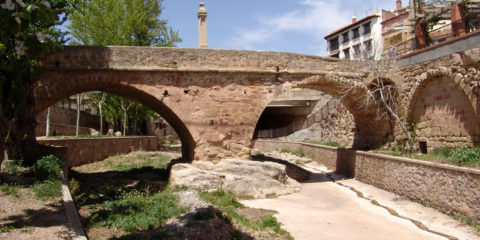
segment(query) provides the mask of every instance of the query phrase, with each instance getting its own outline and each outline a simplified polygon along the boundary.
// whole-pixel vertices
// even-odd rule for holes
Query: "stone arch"
[[[141,103],[161,115],[174,129],[180,138],[182,145],[182,156],[185,161],[191,162],[194,158],[195,141],[186,125],[169,106],[161,101],[164,99],[155,97],[155,95],[148,91],[149,87],[124,82],[123,79],[135,76],[128,73],[117,73],[118,76],[112,78],[104,77],[102,71],[90,71],[86,73],[70,71],[68,73],[52,71],[47,74],[40,79],[37,84],[34,91],[36,103],[35,110],[36,115],[40,113],[50,106],[63,99],[75,94],[92,91],[102,91],[129,99]],[[168,91],[164,90],[163,94],[168,96]],[[70,79],[67,81],[61,81],[64,79]]]
[[[341,98],[341,102],[345,107],[353,116],[355,125],[354,132],[354,139],[352,147],[356,149],[374,149],[384,144],[392,135],[392,130],[389,121],[386,119],[376,119],[376,109],[371,106],[364,106],[359,102],[366,97],[368,90],[362,83],[355,81],[351,78],[332,74],[327,74],[323,75],[317,75],[309,77],[301,81],[293,83],[292,87],[299,88],[306,88],[321,91],[332,96],[338,96],[345,95]],[[284,90],[277,92],[271,100],[289,88],[284,86]],[[263,106],[265,110],[267,105]]]
[[[409,103],[407,118],[408,123],[416,130],[418,141],[427,143],[428,148],[441,147],[452,147],[460,145],[478,145],[480,142],[480,132],[478,112],[475,105],[476,101],[469,86],[461,83],[466,80],[458,78],[450,71],[432,70],[419,78],[415,88],[411,92],[411,99]]]

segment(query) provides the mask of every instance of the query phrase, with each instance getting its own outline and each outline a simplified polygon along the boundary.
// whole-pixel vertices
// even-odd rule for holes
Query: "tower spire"
[[[205,5],[203,1],[201,1],[200,6],[198,13],[199,36],[199,48],[208,48],[207,39],[207,21],[206,23],[207,15],[207,11],[205,7]]]

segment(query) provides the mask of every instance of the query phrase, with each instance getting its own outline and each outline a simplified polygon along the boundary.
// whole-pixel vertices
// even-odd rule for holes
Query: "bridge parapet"
[[[113,46],[102,47],[92,46],[68,46],[60,53],[49,57],[42,63],[46,66],[56,68],[83,69],[108,69],[129,70],[197,72],[248,72],[283,73],[316,74],[336,72],[343,73],[359,72],[362,67],[356,62],[341,60],[337,59],[291,53],[260,51],[236,50],[201,49],[175,48],[147,47]]]

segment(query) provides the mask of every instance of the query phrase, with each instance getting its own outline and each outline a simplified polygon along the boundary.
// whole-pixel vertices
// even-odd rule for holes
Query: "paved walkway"
[[[301,192],[272,199],[266,199],[242,201],[245,205],[250,207],[277,210],[276,216],[296,240],[323,239],[335,240],[343,239],[372,240],[379,239],[398,240],[413,239],[417,240],[438,239],[462,239],[467,240],[480,239],[470,227],[462,225],[451,218],[432,209],[410,201],[402,199],[396,195],[362,183],[352,179],[333,182],[334,178],[341,177],[334,174],[326,174],[327,171],[325,167],[313,163],[305,168],[315,173],[310,183],[304,183]]]

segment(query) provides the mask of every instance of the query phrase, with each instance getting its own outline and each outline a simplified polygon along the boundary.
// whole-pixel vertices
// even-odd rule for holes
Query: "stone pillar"
[[[451,7],[451,12],[452,32],[453,36],[455,37],[463,35],[466,33],[466,27],[465,16],[463,6],[462,4],[456,4]]]
[[[207,12],[204,6],[204,2],[202,1],[200,4],[200,8],[198,12],[198,16],[199,34],[199,48],[204,48],[204,49],[208,48],[207,39],[207,21],[206,23],[207,16]]]
[[[415,27],[415,39],[416,47],[417,51],[419,49],[425,48],[427,45],[427,34],[423,28],[420,24],[416,24]]]

